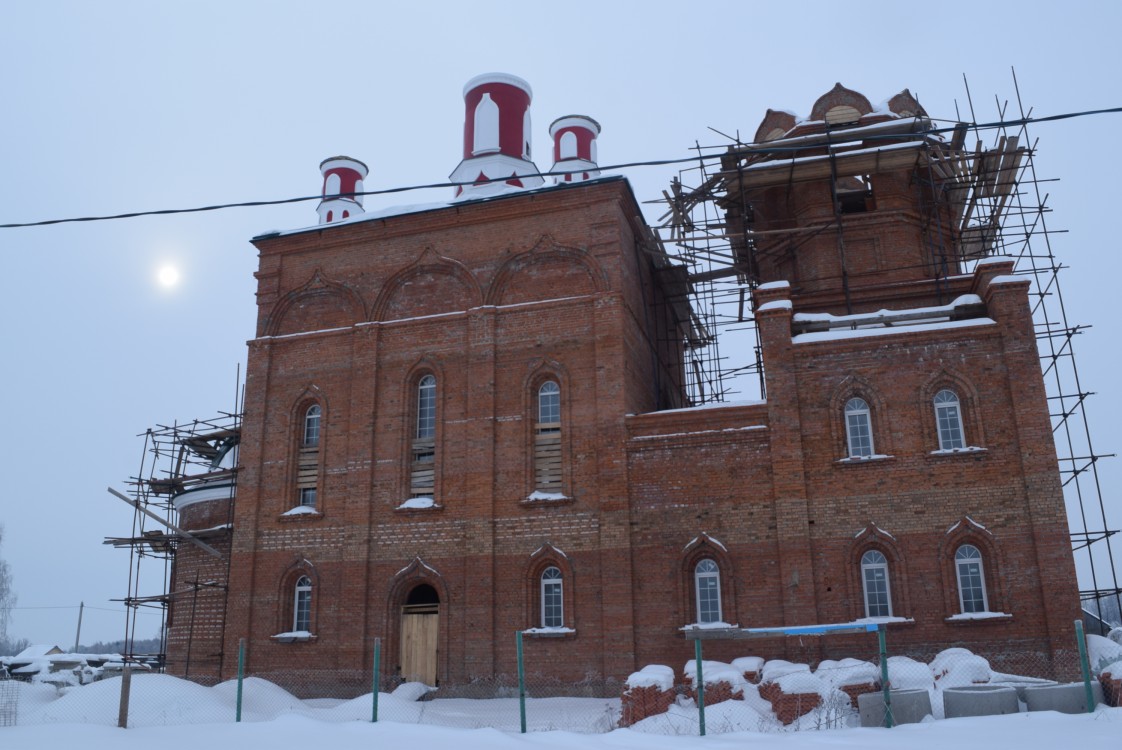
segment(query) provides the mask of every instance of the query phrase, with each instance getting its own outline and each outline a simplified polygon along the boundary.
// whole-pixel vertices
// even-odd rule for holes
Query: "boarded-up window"
[[[560,390],[559,385],[553,381],[545,381],[538,390],[537,417],[534,438],[534,478],[536,491],[562,493],[562,468]]]
[[[411,447],[411,476],[410,497],[434,497],[435,477],[436,378],[431,375],[426,375],[418,382],[416,408],[416,426]]]
[[[317,489],[319,470],[319,449],[322,411],[320,405],[312,404],[305,412],[301,427],[300,442],[297,461],[297,499],[300,506],[315,508],[317,504]]]

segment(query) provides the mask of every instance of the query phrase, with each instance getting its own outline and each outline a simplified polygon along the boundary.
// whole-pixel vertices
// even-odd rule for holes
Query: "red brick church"
[[[721,200],[759,334],[765,399],[693,408],[684,368],[694,318],[683,294],[690,275],[653,237],[627,179],[598,172],[595,120],[572,115],[553,122],[553,177],[542,178],[530,155],[529,85],[501,73],[467,83],[463,160],[452,174],[456,195],[446,204],[367,213],[361,204],[366,165],[344,156],[326,160],[319,225],[256,237],[258,321],[249,354],[232,532],[209,543],[229,555],[228,591],[216,586],[191,606],[172,599],[168,671],[199,674],[233,675],[239,639],[245,639],[248,672],[311,669],[370,674],[374,638],[382,639],[384,672],[450,685],[514,671],[515,631],[523,631],[537,670],[568,682],[593,675],[618,680],[648,663],[682,664],[692,653],[685,626],[715,629],[882,620],[899,652],[930,652],[958,644],[982,654],[1015,651],[1068,659],[1079,606],[1064,504],[1024,276],[961,229],[954,199],[931,206],[916,187],[924,180],[953,196],[954,183],[939,160],[961,146],[942,136],[907,91],[878,106],[840,86],[819,99],[806,119],[769,110],[752,143],[731,147],[722,164]],[[176,499],[184,529],[211,528],[232,502],[197,492]],[[225,578],[226,563],[181,544],[171,591],[192,580]],[[707,658],[743,656],[743,643],[711,641]],[[784,657],[786,642],[753,641],[751,652]],[[824,639],[818,657],[855,642]],[[941,226],[938,252],[929,239]]]

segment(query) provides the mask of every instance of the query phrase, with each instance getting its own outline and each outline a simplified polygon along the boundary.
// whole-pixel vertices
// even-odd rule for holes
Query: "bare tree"
[[[9,649],[11,644],[8,638],[8,628],[11,611],[16,603],[16,596],[12,589],[12,578],[8,563],[0,556],[0,654],[6,653]],[[2,544],[4,526],[0,525],[0,544]]]

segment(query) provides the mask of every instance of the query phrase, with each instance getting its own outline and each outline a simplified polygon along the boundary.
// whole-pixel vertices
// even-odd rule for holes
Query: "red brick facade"
[[[754,293],[768,395],[763,402],[686,410],[680,349],[660,257],[643,244],[639,208],[625,180],[615,178],[255,239],[260,256],[257,335],[250,343],[222,674],[233,673],[238,640],[245,637],[249,672],[309,668],[368,673],[374,637],[382,639],[384,672],[401,668],[403,613],[417,590],[436,597],[436,679],[448,685],[515,671],[515,631],[559,624],[543,614],[543,571],[555,566],[562,576],[560,627],[526,635],[528,669],[573,682],[591,675],[620,679],[647,663],[681,665],[693,652],[679,628],[698,620],[694,570],[703,558],[717,563],[722,620],[745,627],[845,622],[865,617],[861,555],[875,549],[886,558],[892,615],[913,620],[893,627],[891,641],[901,651],[963,645],[985,654],[1013,649],[1052,657],[1069,650],[1078,602],[1064,506],[1027,295],[1028,282],[1010,277],[1011,264],[993,263],[936,281],[921,252],[920,222],[906,175],[879,179],[876,209],[852,218],[845,308],[833,238],[808,241],[797,255],[758,268],[765,285]],[[896,311],[945,303],[964,294],[981,298],[964,321],[847,332],[804,332],[796,313]],[[561,497],[533,499],[537,392],[547,379],[561,386]],[[430,374],[436,382],[432,507],[409,508],[419,382]],[[1006,616],[961,621],[955,553],[965,543],[980,550],[988,610]],[[323,411],[314,461],[315,512],[295,515],[304,415],[313,403]],[[932,398],[943,388],[958,394],[967,451],[941,452]],[[849,459],[844,408],[853,396],[866,402],[876,451],[870,458]],[[831,208],[829,192],[808,183],[794,196],[760,195],[773,215],[793,206],[800,222]],[[307,637],[274,638],[294,629],[294,582],[305,575],[312,581]],[[816,644],[810,658],[869,652],[868,640],[839,638]],[[168,650],[173,671],[186,648],[186,603],[178,602]],[[707,659],[743,656],[741,642],[709,642]],[[787,656],[779,640],[752,643],[761,656]],[[177,561],[177,576],[193,579],[193,548]]]

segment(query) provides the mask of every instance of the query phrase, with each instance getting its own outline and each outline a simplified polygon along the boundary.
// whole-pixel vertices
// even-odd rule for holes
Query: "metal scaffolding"
[[[191,580],[180,590],[172,590],[176,554],[185,543],[208,548],[207,541],[224,540],[232,533],[233,503],[229,503],[229,516],[224,523],[208,529],[186,532],[179,528],[173,500],[179,494],[207,483],[236,480],[237,468],[215,468],[214,463],[228,450],[235,448],[240,437],[241,413],[222,413],[216,417],[153,427],[143,433],[144,445],[138,474],[128,480],[127,498],[134,507],[132,528],[129,536],[107,538],[103,543],[130,550],[130,563],[127,596],[122,600],[127,610],[125,638],[126,660],[141,660],[142,655],[133,654],[138,613],[156,610],[161,615],[159,663],[166,662],[168,609],[177,604],[189,610],[185,616],[192,617],[192,605],[201,591],[226,588],[225,582]],[[143,660],[151,660],[152,655],[144,654]],[[229,558],[226,554],[224,562],[228,570]]]
[[[1081,384],[1073,340],[1088,328],[1069,321],[1059,281],[1062,265],[1053,252],[1053,236],[1060,232],[1048,226],[1048,196],[1034,164],[1037,142],[1029,133],[1030,112],[1025,109],[1014,72],[1015,100],[997,101],[995,121],[979,122],[966,84],[968,119],[960,112],[953,121],[937,121],[922,112],[869,126],[826,127],[822,133],[783,136],[747,144],[738,135],[715,147],[696,144],[697,162],[674,178],[660,201],[666,207],[652,240],[687,271],[679,287],[699,317],[702,334],[686,342],[688,396],[694,404],[727,401],[732,394],[766,397],[758,336],[752,314],[752,295],[760,283],[759,266],[796,253],[801,245],[826,232],[836,233],[842,271],[836,281],[849,305],[849,270],[845,262],[845,215],[855,203],[872,197],[871,182],[879,172],[910,168],[921,211],[926,270],[942,296],[940,282],[955,274],[971,273],[978,262],[997,255],[1015,259],[1015,273],[1031,279],[1030,299],[1075,553],[1086,564],[1091,586],[1079,592],[1087,609],[1097,615],[1099,602],[1108,599],[1121,610],[1122,596],[1111,539],[1117,532],[1108,521],[1097,461],[1108,456],[1094,451],[1086,411],[1089,393]],[[754,208],[747,195],[754,189],[813,180],[830,180],[835,216],[813,225],[760,231],[753,223]],[[822,156],[803,157],[809,150]]]

